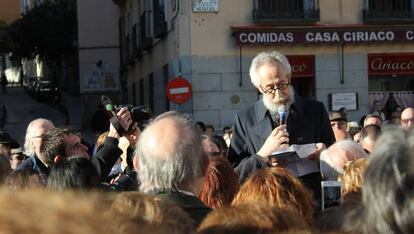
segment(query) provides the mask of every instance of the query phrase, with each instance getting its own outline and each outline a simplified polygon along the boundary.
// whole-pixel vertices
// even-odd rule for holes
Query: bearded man
[[[330,123],[327,111],[322,103],[312,99],[296,96],[290,83],[291,73],[291,67],[286,57],[277,51],[259,53],[253,60],[250,69],[250,76],[252,82],[262,95],[262,99],[240,111],[236,116],[233,128],[234,129],[228,157],[240,176],[241,183],[254,171],[267,166],[279,166],[284,167],[302,180],[307,187],[313,190],[316,199],[320,197],[320,184],[321,178],[319,168],[319,153],[324,147],[328,147],[335,142],[335,138]],[[274,159],[270,162],[269,157],[273,152],[293,144],[301,145],[315,143],[316,147],[316,152],[310,156],[289,164]],[[280,124],[278,111],[282,105],[287,117],[287,124]]]

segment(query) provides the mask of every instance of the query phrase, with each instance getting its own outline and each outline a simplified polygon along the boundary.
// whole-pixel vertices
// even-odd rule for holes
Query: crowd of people
[[[0,233],[227,233],[414,233],[414,129],[414,109],[409,107],[402,109],[397,121],[388,119],[377,110],[361,119],[360,126],[348,126],[348,114],[344,108],[328,113],[321,102],[296,95],[290,83],[291,69],[286,57],[276,51],[259,53],[253,60],[250,70],[251,81],[262,94],[262,99],[236,114],[233,128],[227,127],[218,135],[213,126],[194,121],[188,114],[171,111],[158,115],[145,124],[135,122],[127,108],[121,108],[111,120],[107,130],[101,133],[94,145],[87,144],[78,133],[67,127],[56,126],[49,120],[41,118],[34,120],[28,125],[23,148],[6,132],[0,130]],[[327,181],[337,182],[341,185],[339,206],[326,207],[322,183]],[[278,156],[294,147],[293,161]]]

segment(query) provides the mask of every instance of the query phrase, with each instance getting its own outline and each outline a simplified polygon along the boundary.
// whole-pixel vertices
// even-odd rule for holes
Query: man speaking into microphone
[[[301,97],[295,94],[293,88],[290,84],[291,72],[291,67],[286,57],[278,52],[273,51],[260,53],[253,59],[250,69],[250,77],[253,84],[262,94],[262,99],[242,110],[236,115],[233,127],[233,134],[228,155],[228,158],[240,176],[240,183],[244,181],[252,172],[260,168],[271,166],[279,166],[284,167],[302,180],[305,185],[313,191],[316,198],[320,197],[320,187],[321,177],[319,171],[319,154],[322,149],[334,143],[335,139],[326,109],[322,103],[309,98]],[[317,151],[308,158],[303,158],[295,162],[287,164],[270,156],[274,152],[294,144],[302,145],[314,143]]]

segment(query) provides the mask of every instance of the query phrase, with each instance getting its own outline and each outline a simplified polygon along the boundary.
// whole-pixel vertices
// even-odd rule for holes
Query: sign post
[[[188,101],[190,98],[192,94],[192,87],[190,83],[185,79],[180,76],[177,77],[169,81],[167,85],[167,96],[169,100],[177,104],[182,104]]]

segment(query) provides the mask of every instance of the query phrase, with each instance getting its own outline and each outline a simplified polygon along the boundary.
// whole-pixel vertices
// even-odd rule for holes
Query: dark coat
[[[6,76],[7,75],[3,74],[1,76],[1,83],[0,81],[1,85],[2,86],[4,87],[8,85],[8,81]]]
[[[251,173],[259,168],[266,167],[266,160],[256,154],[263,145],[267,138],[275,127],[269,112],[266,108],[261,99],[259,101],[242,110],[236,115],[233,127],[233,134],[229,150],[228,158],[240,175],[240,181],[243,182]],[[309,98],[295,96],[295,101],[290,107],[287,123],[287,130],[289,134],[289,144],[300,144],[317,143],[322,142],[328,147],[334,143],[335,139],[326,109],[322,103]]]
[[[200,199],[194,196],[192,196],[179,192],[167,192],[163,193],[160,193],[155,196],[162,198],[160,199],[166,200],[172,202],[183,209],[193,220],[195,224],[195,227],[197,227],[207,215],[211,210],[211,209],[204,204]]]

